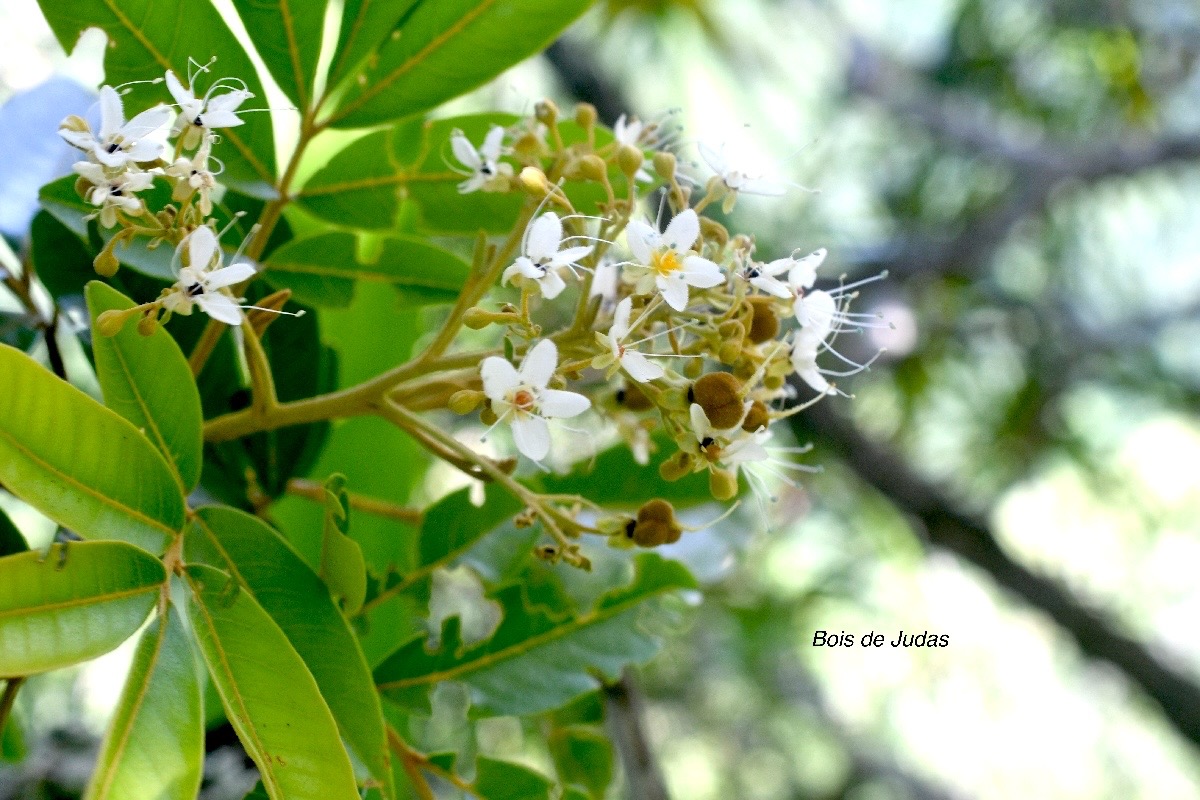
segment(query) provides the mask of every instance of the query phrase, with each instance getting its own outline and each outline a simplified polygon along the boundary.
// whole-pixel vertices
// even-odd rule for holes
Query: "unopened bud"
[[[733,319],[722,322],[718,327],[718,335],[723,340],[735,340],[740,344],[746,333],[745,327],[739,320]]]
[[[476,306],[468,309],[463,316],[463,324],[467,327],[474,330],[478,330],[488,326],[494,322],[497,315],[493,312],[491,312]]]
[[[523,188],[532,195],[539,197],[543,197],[551,191],[549,182],[545,174],[540,168],[531,166],[524,167],[519,176],[519,180]]]
[[[618,166],[623,173],[628,176],[634,176],[641,168],[645,159],[644,154],[639,148],[626,144],[621,144],[617,149],[616,158]]]
[[[727,365],[733,365],[738,361],[742,354],[742,345],[741,341],[724,340],[721,344],[717,352],[718,360]]]
[[[659,467],[660,477],[669,482],[677,481],[687,475],[692,471],[693,460],[691,455],[684,451],[678,451],[671,457],[661,463]]]
[[[775,391],[783,387],[784,383],[784,377],[777,375],[773,375],[767,374],[763,380],[763,387],[769,390]]]
[[[742,429],[747,432],[753,433],[769,425],[770,421],[770,416],[769,411],[765,404],[755,399],[751,405],[742,422]]]
[[[495,424],[498,420],[498,416],[492,409],[490,405],[486,405],[480,412],[480,420],[482,424],[489,427]]]
[[[727,228],[720,223],[707,217],[700,217],[700,222],[701,234],[705,241],[713,243],[719,247],[724,248],[728,242],[729,238],[729,234]]]
[[[452,394],[448,401],[448,406],[454,413],[462,415],[468,414],[474,411],[485,398],[484,392],[476,390],[461,390]]]
[[[578,163],[578,171],[585,179],[601,182],[607,180],[607,164],[603,159],[594,154],[588,154],[580,159]]]
[[[158,317],[156,312],[152,312],[143,315],[139,320],[137,326],[137,330],[140,335],[147,337],[152,335],[157,330],[158,324]]]
[[[686,360],[683,372],[686,377],[693,379],[698,378],[701,374],[704,366],[702,358],[691,358]]]
[[[732,428],[741,422],[744,412],[741,383],[731,374],[723,372],[705,374],[694,383],[689,394],[689,399],[700,405],[712,426],[718,429],[727,429]]]
[[[780,319],[774,308],[774,302],[768,297],[752,297],[747,301],[752,310],[749,337],[751,342],[757,344],[772,340],[778,335],[780,328]]]
[[[94,259],[93,266],[96,273],[104,277],[111,277],[116,274],[119,268],[119,262],[113,253],[111,246],[106,246]]]
[[[101,313],[96,319],[96,328],[99,333],[104,336],[109,337],[117,335],[123,328],[134,309],[121,310],[113,309]]]
[[[591,103],[579,103],[575,109],[575,120],[578,125],[586,130],[595,124],[598,116],[596,108]]]
[[[732,500],[738,494],[738,483],[736,474],[727,470],[711,469],[709,479],[710,492],[714,498],[720,501]]]
[[[555,103],[549,99],[543,99],[536,103],[534,109],[535,118],[540,122],[549,126],[556,124],[559,117],[559,110]]]
[[[674,180],[677,166],[677,161],[674,154],[660,151],[655,153],[653,159],[653,163],[656,173],[665,180],[669,182]]]

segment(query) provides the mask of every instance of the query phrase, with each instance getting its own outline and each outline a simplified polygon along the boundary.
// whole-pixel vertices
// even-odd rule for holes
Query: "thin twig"
[[[414,525],[420,525],[424,515],[420,510],[395,504],[381,499],[351,492],[347,492],[351,507],[365,513]],[[323,504],[326,497],[325,488],[318,482],[306,479],[294,478],[287,483],[287,493]]]

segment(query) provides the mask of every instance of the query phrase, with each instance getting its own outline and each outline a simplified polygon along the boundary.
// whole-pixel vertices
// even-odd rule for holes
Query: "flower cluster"
[[[714,498],[728,501],[738,494],[740,477],[769,495],[770,478],[789,480],[786,469],[813,470],[791,462],[791,454],[805,449],[767,448],[772,423],[840,389],[831,381],[866,369],[835,350],[837,337],[882,323],[874,316],[849,311],[861,283],[816,289],[826,250],[758,261],[752,236],[734,233],[702,213],[713,202],[730,212],[741,195],[783,195],[791,183],[732,168],[723,151],[701,146],[700,154],[714,174],[707,180],[683,174],[675,154],[656,148],[640,122],[622,116],[608,144],[589,133],[583,142],[560,146],[557,170],[549,172],[518,143],[532,131],[544,140],[562,142],[556,110],[547,102],[531,118],[509,128],[492,126],[477,148],[461,130],[453,133],[450,145],[466,176],[459,191],[525,192],[539,199],[500,282],[518,289],[521,302],[471,308],[466,323],[477,328],[501,324],[516,353],[525,352],[518,369],[506,357],[490,356],[480,365],[482,391],[459,391],[450,406],[461,413],[484,404],[482,419],[491,426],[510,424],[517,450],[539,464],[551,453],[551,420],[594,411],[625,439],[639,462],[648,463],[652,449],[669,443],[675,450],[658,464],[666,481],[706,471]],[[674,540],[683,529],[659,506],[609,525],[615,542],[650,546]],[[596,208],[578,209],[561,179],[603,182],[609,199]],[[665,226],[647,218],[643,193],[649,181],[663,193],[658,215],[670,211]],[[559,319],[574,305],[573,322],[552,334],[542,329],[541,319]],[[586,129],[593,113],[585,106],[575,118]],[[706,194],[693,203],[692,189],[703,186]],[[798,387],[808,387],[813,396],[802,401]],[[846,368],[832,369],[824,361],[844,361]]]
[[[98,210],[93,214],[103,229],[117,228],[96,260],[96,271],[111,276],[119,265],[113,250],[138,235],[150,236],[152,247],[165,242],[177,248],[172,264],[177,280],[161,297],[136,309],[142,316],[143,330],[151,329],[160,312],[188,315],[197,307],[216,321],[236,326],[244,320],[243,307],[230,289],[254,277],[254,265],[236,258],[227,267],[211,215],[224,190],[217,180],[223,165],[211,152],[219,139],[218,130],[243,125],[238,109],[253,96],[238,79],[221,79],[213,82],[204,94],[198,95],[193,82],[208,66],[198,68],[185,85],[171,70],[153,84],[165,82],[173,104],[160,103],[127,119],[120,89],[105,85],[99,91],[99,126],[95,130],[85,119],[72,115],[63,120],[58,133],[84,155],[74,166],[79,194]],[[170,183],[173,206],[150,210],[140,195],[153,187],[157,180]],[[108,329],[120,327],[133,314],[112,312],[105,322]]]

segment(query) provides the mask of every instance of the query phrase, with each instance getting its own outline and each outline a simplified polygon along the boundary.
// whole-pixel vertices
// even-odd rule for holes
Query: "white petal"
[[[723,283],[726,279],[719,265],[709,260],[696,256],[688,256],[684,261],[683,269],[681,271],[683,279],[687,284],[701,288],[709,288]]]
[[[96,140],[90,131],[76,131],[64,128],[60,128],[59,133],[62,138],[72,145],[83,150],[90,150],[95,146]]]
[[[697,147],[703,159],[712,170],[719,175],[723,176],[728,171],[728,165],[722,153],[714,150],[702,142],[698,142]]]
[[[632,350],[627,350],[620,360],[622,366],[628,375],[638,382],[645,382],[660,379],[665,373],[664,369],[659,365],[652,362],[639,352]]]
[[[821,375],[815,364],[806,366],[804,369],[798,369],[797,374],[801,379],[813,389],[819,393],[826,393],[830,390],[830,385],[823,375]]]
[[[501,154],[503,140],[505,133],[505,129],[500,126],[494,125],[489,130],[479,151],[484,158],[490,161],[496,161]]]
[[[121,128],[122,134],[128,138],[139,140],[150,136],[168,126],[173,117],[174,113],[170,107],[163,105],[159,105],[139,113]]]
[[[253,277],[257,272],[251,264],[244,262],[239,262],[224,268],[213,271],[206,278],[206,286],[210,289],[217,289],[238,284]]]
[[[770,277],[775,277],[785,272],[794,267],[797,262],[790,258],[781,258],[759,266],[760,273]]]
[[[166,86],[176,103],[182,106],[187,103],[195,100],[194,94],[189,89],[185,88],[172,71],[168,70],[165,76],[165,80]]]
[[[819,332],[822,340],[831,329],[836,311],[836,301],[826,292],[818,290],[810,292],[797,299],[794,309],[796,318],[800,325],[806,328],[810,328],[815,332]]]
[[[508,393],[520,385],[521,381],[517,371],[509,361],[503,358],[492,356],[484,359],[480,366],[480,370],[485,395],[494,402],[503,400]]]
[[[664,299],[669,306],[677,311],[682,311],[686,308],[688,301],[688,286],[681,273],[677,272],[667,276],[658,276],[656,280],[657,285]]]
[[[93,184],[100,185],[106,182],[106,177],[102,167],[91,162],[83,161],[73,163],[73,170]]]
[[[703,409],[699,404],[693,403],[689,409],[689,414],[693,432],[699,442],[710,436],[714,431]]]
[[[623,338],[628,333],[632,307],[632,297],[625,297],[617,306],[614,315],[614,319],[609,334],[618,341]]]
[[[688,251],[700,236],[700,222],[694,209],[688,208],[673,218],[662,235],[662,241],[668,246],[679,251]]]
[[[789,186],[782,182],[759,178],[751,178],[743,181],[738,188],[739,193],[766,196],[780,196],[787,193]]]
[[[489,177],[480,173],[476,173],[469,178],[460,183],[457,188],[460,194],[470,193],[478,190],[484,186],[488,181]]]
[[[206,126],[213,127],[214,123],[209,119],[210,115],[221,113],[232,113],[246,100],[254,97],[253,93],[246,90],[234,90],[211,98],[208,102],[205,114],[204,122]]]
[[[99,99],[101,119],[99,138],[104,139],[117,133],[121,128],[124,122],[123,107],[120,95],[110,86],[101,86]]]
[[[729,466],[750,462],[764,461],[769,459],[769,455],[765,448],[753,437],[748,436],[738,440],[725,449],[721,461]]]
[[[548,269],[545,274],[538,282],[542,296],[546,299],[555,299],[564,289],[566,284],[555,269]]]
[[[209,110],[202,115],[202,122],[203,126],[210,129],[219,128],[235,127],[243,124],[244,122],[237,114],[232,111],[215,111]]]
[[[550,436],[548,424],[545,419],[537,416],[527,416],[513,419],[512,428],[515,443],[519,451],[527,457],[535,461],[539,461],[545,458],[549,452],[550,446]]]
[[[218,248],[217,238],[210,227],[202,226],[191,233],[188,237],[189,264],[193,269],[204,270],[208,268]]]
[[[523,271],[517,262],[505,269],[501,276],[502,280],[501,281],[502,285],[508,285],[514,277],[520,277],[524,275]]]
[[[770,277],[761,276],[750,280],[751,285],[767,293],[778,297],[782,299],[791,299],[793,295],[788,286],[780,281]]]
[[[795,262],[789,274],[789,282],[794,286],[807,289],[812,287],[816,279],[816,272],[826,257],[827,252],[823,247]]]
[[[476,170],[482,165],[482,161],[478,153],[462,132],[456,130],[451,135],[451,147],[454,154],[458,161],[472,170]]]
[[[206,313],[215,320],[234,326],[240,325],[243,318],[243,311],[232,298],[220,293],[205,293],[195,298],[196,304]]]
[[[588,410],[591,406],[590,400],[583,395],[573,392],[560,390],[544,389],[538,394],[538,410],[545,417],[567,418],[576,416]]]
[[[506,270],[506,274],[509,270],[514,270],[524,277],[536,280],[542,278],[545,272],[542,268],[536,265],[526,257],[520,255],[515,261],[513,265]]]
[[[541,389],[546,387],[556,368],[558,361],[556,344],[551,339],[543,339],[526,353],[522,362],[519,372],[521,382]]]
[[[660,234],[652,227],[646,223],[639,220],[633,220],[628,223],[626,230],[626,236],[629,247],[637,262],[644,265],[648,265],[650,261],[652,252],[661,242]]]
[[[531,224],[526,243],[526,253],[533,261],[541,261],[552,257],[558,252],[562,237],[562,224],[558,216],[551,211],[540,216]]]
[[[127,160],[135,162],[144,162],[153,161],[159,158],[163,151],[164,147],[162,143],[151,138],[138,140],[135,144],[126,148],[126,154]]]
[[[554,255],[549,261],[549,265],[556,266],[565,266],[569,264],[574,264],[591,253],[594,248],[591,246],[581,246],[568,248],[561,251]]]
[[[93,147],[92,154],[96,159],[106,166],[114,168],[123,167],[127,160],[126,153],[122,150],[118,149],[113,152],[109,153],[107,147],[98,144]]]

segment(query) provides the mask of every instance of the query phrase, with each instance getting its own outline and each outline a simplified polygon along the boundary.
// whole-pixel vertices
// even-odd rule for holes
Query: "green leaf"
[[[311,674],[282,631],[248,591],[240,590],[235,580],[208,566],[192,565],[184,571],[190,589],[188,612],[194,634],[228,717],[248,753],[258,767],[265,787],[271,800],[357,800],[359,796],[351,764],[337,732],[336,724]]]
[[[361,258],[353,233],[336,232],[290,242],[274,252],[266,262],[271,282],[291,289],[301,302],[323,305],[348,306],[352,300],[355,281],[374,281],[394,285],[406,300],[415,304],[453,302],[465,282],[470,267],[458,256],[415,237],[391,236],[384,239],[372,258]]]
[[[347,73],[375,51],[380,43],[395,30],[399,28],[403,19],[420,0],[346,0],[333,61],[329,74],[328,85],[335,88]]]
[[[430,652],[420,640],[403,647],[376,669],[375,678],[381,692],[392,700],[419,708],[427,703],[427,691],[435,684],[448,680],[463,681],[471,687],[475,710],[485,713],[523,715],[552,709],[597,686],[596,673],[614,679],[626,664],[647,660],[659,647],[656,639],[639,628],[639,616],[648,601],[667,592],[696,585],[683,566],[650,553],[638,556],[636,577],[632,584],[609,593],[591,611],[575,616],[551,617],[539,608],[530,608],[524,600],[522,586],[508,587],[495,598],[503,609],[503,620],[490,640],[468,650],[461,642],[457,617],[446,623],[440,649]],[[530,691],[529,675],[539,675],[537,691]]]
[[[261,780],[256,783],[254,788],[242,800],[270,800],[269,796]]]
[[[194,800],[200,788],[204,757],[204,724],[200,678],[187,633],[177,612],[170,608],[142,636],[84,800]]]
[[[541,476],[539,483],[545,492],[564,494],[581,494],[599,504],[635,508],[654,498],[662,498],[679,507],[712,501],[706,472],[691,474],[673,482],[664,481],[659,475],[657,464],[675,449],[675,444],[665,437],[654,437],[659,450],[651,458],[651,464],[641,465],[636,462],[628,445],[621,443],[601,453],[587,468],[562,475],[548,474]]]
[[[10,714],[0,734],[0,762],[6,762],[14,764],[18,764],[26,759],[27,751],[25,729],[20,717],[14,708]]]
[[[23,536],[2,509],[0,509],[0,557],[28,551],[28,545]]]
[[[345,92],[330,122],[338,127],[363,127],[388,122],[427,110],[488,81],[519,61],[542,50],[555,36],[589,6],[592,0],[442,0],[415,4],[390,34],[381,42],[372,57],[360,63],[344,80]]]
[[[107,285],[94,280],[87,285],[86,294],[92,319],[93,345],[97,374],[107,406],[142,430],[165,457],[180,481],[180,487],[185,495],[198,484],[202,462],[202,420],[200,398],[187,361],[175,340],[159,325],[149,337],[139,332],[133,319],[114,336],[105,336],[97,330],[96,320],[104,311],[133,309],[136,304]]]
[[[474,786],[479,795],[490,800],[549,800],[554,783],[541,774],[524,766],[485,757],[481,757],[477,760]]]
[[[436,568],[449,566],[456,558],[465,553],[483,537],[514,516],[522,509],[521,504],[505,491],[488,491],[484,506],[477,508],[469,500],[470,489],[462,489],[445,497],[427,510],[422,523],[418,548],[418,562],[416,568],[402,579],[402,585],[411,586],[428,578]],[[423,595],[428,596],[427,588]]]
[[[184,523],[184,501],[166,460],[133,425],[46,370],[22,352],[0,344],[0,484],[60,524],[87,538],[122,539],[159,553]]]
[[[592,800],[602,800],[613,778],[614,762],[611,742],[600,730],[586,727],[555,728],[550,734],[548,744],[560,778],[564,784],[571,784],[583,787]]]
[[[160,102],[173,102],[163,85],[145,84],[146,79],[161,76],[169,68],[186,83],[190,59],[203,63],[215,55],[218,59],[207,75],[236,78],[245,82],[259,104],[265,104],[265,93],[249,58],[210,0],[193,0],[185,4],[145,0],[76,0],[66,4],[55,0],[40,0],[39,4],[59,43],[70,52],[84,29],[100,26],[110,37],[105,60],[105,78],[110,85],[131,84],[123,98],[127,117]],[[235,185],[256,196],[270,195],[276,175],[271,113],[244,114],[244,125],[221,130],[221,142],[212,153],[226,166],[221,181]],[[195,87],[202,93],[208,86]]]
[[[234,0],[234,4],[257,51],[280,87],[297,105],[302,111],[312,106],[313,83],[320,51],[322,34],[327,3],[319,0]]]
[[[342,599],[344,613],[348,616],[354,616],[361,610],[367,590],[366,569],[361,546],[348,536],[350,507],[349,496],[345,488],[346,478],[340,474],[335,474],[328,479],[324,485],[326,497],[320,576],[326,583],[334,597]]]
[[[227,507],[208,507],[197,510],[195,522],[185,536],[185,558],[190,562],[201,563],[227,570],[278,626],[313,676],[345,740],[376,779],[390,786],[390,769],[380,704],[369,669],[349,625],[336,606],[323,582],[281,536],[257,518]]]
[[[48,553],[31,551],[0,558],[0,676],[22,676],[46,671],[85,661],[110,651],[136,632],[152,610],[167,576],[161,561],[143,550],[121,542],[75,542],[68,545],[53,545]]]

